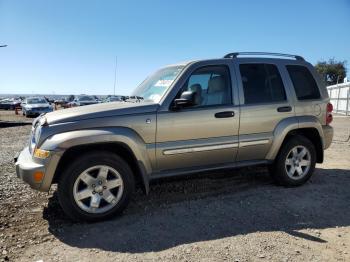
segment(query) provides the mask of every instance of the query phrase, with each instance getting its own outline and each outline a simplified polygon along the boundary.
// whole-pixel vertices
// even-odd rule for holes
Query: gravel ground
[[[54,189],[50,194],[35,192],[16,178],[13,161],[14,154],[23,148],[28,139],[30,126],[22,125],[0,129],[1,152],[0,165],[0,261],[126,261],[264,261],[350,261],[350,142],[345,142],[350,133],[350,117],[335,117],[333,124],[336,132],[334,143],[326,152],[325,161],[322,165],[318,165],[314,175],[306,185],[296,188],[275,187],[264,168],[249,168],[189,177],[180,179],[167,179],[154,183],[147,197],[139,190],[123,216],[105,222],[93,224],[71,223],[61,211]],[[21,121],[25,118],[16,116],[14,120],[6,113],[0,111],[0,120],[12,120]]]

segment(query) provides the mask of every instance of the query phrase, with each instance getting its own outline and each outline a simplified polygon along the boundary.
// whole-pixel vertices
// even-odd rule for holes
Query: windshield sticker
[[[172,84],[173,80],[158,80],[156,84],[154,85],[157,87],[168,87]]]

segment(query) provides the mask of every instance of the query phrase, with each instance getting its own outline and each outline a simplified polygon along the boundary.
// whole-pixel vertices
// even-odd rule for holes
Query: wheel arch
[[[311,141],[314,145],[316,150],[317,157],[316,162],[318,163],[322,163],[324,158],[323,141],[323,131],[322,126],[315,116],[302,116],[298,117],[293,117],[282,120],[277,126],[274,131],[274,139],[271,147],[265,159],[274,160],[283,145],[287,140],[296,135],[300,135],[305,137]]]
[[[111,153],[116,154],[122,158],[128,163],[130,167],[133,172],[135,180],[137,183],[142,185],[142,188],[147,194],[149,190],[149,182],[145,173],[142,169],[135,156],[131,150],[126,144],[119,142],[114,142],[112,143],[99,143],[80,145],[72,147],[65,151],[60,160],[56,169],[55,173],[53,177],[52,183],[57,183],[62,173],[72,161],[80,156],[86,152],[97,151],[106,151]]]
[[[41,147],[43,149],[53,151],[55,155],[59,156],[55,170],[51,173],[51,178],[47,178],[45,182],[51,184],[57,182],[64,169],[72,160],[85,152],[95,150],[102,150],[117,154],[125,160],[130,166],[135,176],[136,181],[141,182],[143,190],[147,193],[149,192],[149,176],[152,172],[152,168],[151,161],[148,156],[147,146],[140,136],[134,131],[128,128],[112,128],[110,129],[77,130],[54,135],[46,140]]]

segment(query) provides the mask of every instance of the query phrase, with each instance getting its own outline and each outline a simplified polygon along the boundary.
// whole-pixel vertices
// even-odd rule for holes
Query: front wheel
[[[59,180],[58,187],[58,195],[60,204],[67,215],[74,220],[92,222],[104,220],[122,212],[127,205],[134,190],[134,178],[131,170],[128,164],[121,158],[113,153],[105,152],[93,152],[82,156],[77,159],[64,171]]]
[[[302,136],[293,136],[283,145],[274,163],[270,168],[270,171],[274,179],[278,184],[286,186],[298,186],[304,184],[312,175],[314,171],[316,162],[316,151],[314,146],[312,142],[308,139]]]

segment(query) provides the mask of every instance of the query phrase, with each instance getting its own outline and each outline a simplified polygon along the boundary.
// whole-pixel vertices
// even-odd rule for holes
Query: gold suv
[[[193,61],[166,66],[149,77],[137,87],[130,98],[124,101],[84,106],[47,113],[37,118],[33,124],[29,145],[15,158],[17,175],[35,189],[48,192],[52,184],[58,183],[58,194],[62,209],[74,220],[95,221],[108,218],[122,211],[127,205],[135,187],[135,182],[139,182],[148,194],[150,180],[165,177],[221,169],[264,164],[268,165],[272,176],[278,184],[286,186],[298,186],[306,182],[311,176],[317,163],[322,163],[325,149],[329,147],[333,137],[332,120],[332,110],[327,91],[312,65],[299,56],[267,53],[230,53],[219,59]]]

